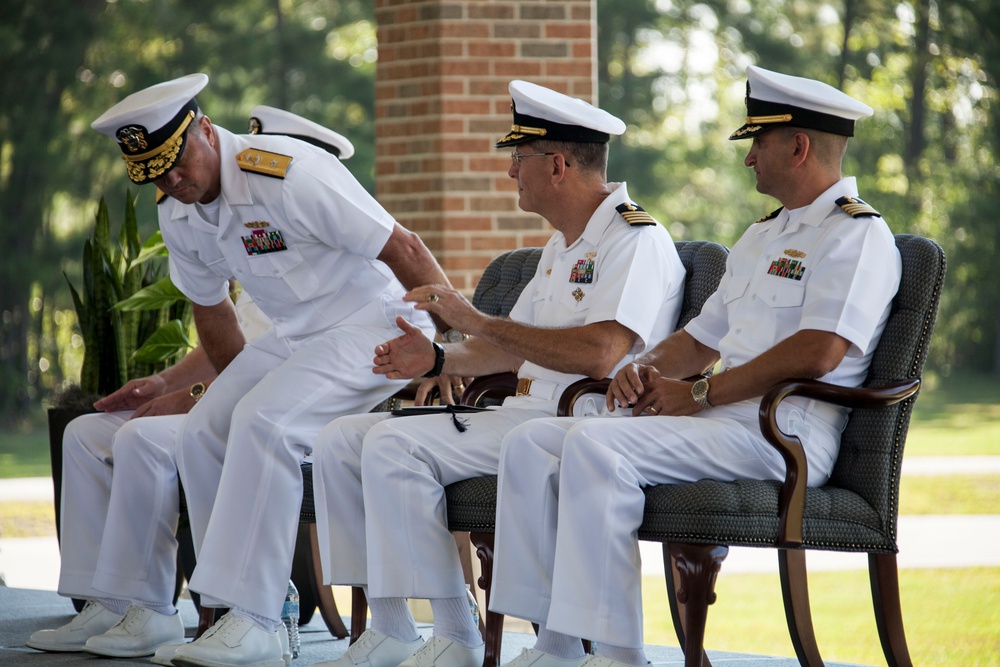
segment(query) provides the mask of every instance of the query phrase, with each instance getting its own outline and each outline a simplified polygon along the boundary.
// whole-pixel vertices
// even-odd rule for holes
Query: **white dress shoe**
[[[501,667],[581,667],[584,662],[589,656],[585,655],[579,658],[573,659],[561,659],[533,648],[529,649],[525,648],[521,652],[515,659],[502,665]]]
[[[109,610],[97,601],[91,600],[86,603],[84,607],[69,623],[56,629],[47,629],[34,632],[29,638],[25,645],[35,649],[53,652],[77,652],[82,651],[85,643],[90,637],[104,633],[119,622],[124,617]]]
[[[278,631],[267,632],[245,618],[231,612],[225,615],[199,638],[190,643],[179,646],[172,657],[171,664],[180,667],[289,667],[292,657],[287,648],[287,639],[282,643],[282,625]]]
[[[317,664],[311,667],[397,667],[424,643],[419,638],[412,642],[405,642],[397,640],[375,630],[366,630],[347,650],[339,659]]]
[[[628,664],[613,660],[607,657],[598,655],[590,655],[583,663],[583,667],[635,667]]]
[[[400,663],[398,667],[482,667],[484,659],[485,648],[484,644],[474,648],[470,648],[443,637],[434,636],[411,656]]]
[[[159,647],[151,658],[152,663],[169,667],[174,665],[172,660],[178,648],[186,642],[183,640],[177,644],[169,644]],[[291,665],[291,656],[287,631],[284,625],[278,628],[279,637],[282,647],[284,665]]]
[[[169,644],[162,646],[156,650],[154,654],[151,658],[151,662],[158,665],[171,666],[173,665],[172,659],[177,649],[184,644]]]
[[[120,622],[101,635],[96,635],[87,640],[83,648],[88,653],[111,657],[139,657],[153,655],[159,647],[171,644],[175,645],[184,643],[184,626],[180,614],[165,615],[144,607],[131,604]]]

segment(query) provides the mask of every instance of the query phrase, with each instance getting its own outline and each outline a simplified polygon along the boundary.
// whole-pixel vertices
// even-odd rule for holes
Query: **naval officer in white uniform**
[[[158,647],[183,643],[184,628],[171,601],[175,587],[179,490],[174,449],[175,435],[184,417],[217,374],[200,346],[173,366],[151,377],[135,379],[94,404],[99,413],[80,416],[68,424],[63,438],[62,555],[58,590],[61,595],[87,600],[85,608],[64,627],[34,632],[26,643],[34,649],[53,651],[84,651],[114,657],[136,657],[152,654]],[[286,111],[259,105],[251,111],[250,132],[260,131],[265,125],[271,133],[291,135],[347,160],[354,152],[352,143],[340,134]],[[244,336],[251,341],[264,333],[271,325],[246,292],[241,290],[235,304]]]
[[[683,292],[684,270],[668,232],[630,200],[624,183],[607,183],[606,170],[609,138],[625,131],[623,121],[580,100],[528,82],[510,83],[514,127],[496,146],[514,148],[508,176],[517,181],[520,209],[542,215],[557,230],[544,248],[535,274],[505,320],[478,313],[458,292],[441,285],[426,285],[406,295],[421,308],[436,312],[472,338],[464,342],[436,345],[402,322],[406,334],[377,347],[376,373],[396,378],[441,374],[468,376],[515,370],[520,378],[518,393],[494,411],[456,416],[437,415],[390,418],[375,414],[341,418],[322,431],[314,447],[314,475],[323,569],[328,583],[365,586],[372,614],[371,627],[333,666],[480,667],[484,656],[483,641],[469,611],[461,564],[445,516],[444,486],[463,479],[496,473],[502,435],[525,420],[554,414],[561,390],[584,376],[604,378],[664,338],[676,325]],[[405,600],[429,597],[434,616],[433,637],[423,646]]]
[[[648,664],[643,649],[640,564],[636,533],[643,516],[643,486],[711,479],[781,479],[785,468],[777,452],[766,444],[758,426],[759,399],[772,384],[787,377],[812,378],[846,386],[860,386],[884,326],[900,277],[900,260],[891,231],[878,213],[858,199],[855,180],[841,176],[841,161],[856,119],[872,114],[871,108],[820,82],[749,67],[746,123],[730,139],[754,138],[744,163],[756,173],[758,191],[778,199],[784,207],[751,226],[731,251],[723,281],[696,318],[649,353],[617,373],[606,397],[608,408],[633,415],[623,419],[546,419],[524,424],[506,437],[500,467],[492,610],[540,623],[537,644],[512,662],[518,667],[576,667],[585,661],[578,637],[598,641],[597,655],[587,658],[588,667]],[[822,485],[829,477],[847,414],[843,409],[793,397],[778,411],[782,430],[801,437],[808,453],[810,486]],[[679,380],[702,372],[721,360],[722,372],[693,384]]]
[[[256,135],[236,135],[214,124],[200,112],[195,97],[209,81],[204,74],[194,74],[138,91],[114,106],[93,123],[94,128],[118,141],[131,181],[155,184],[165,195],[159,206],[159,225],[170,254],[170,276],[177,287],[192,300],[200,340],[220,375],[183,422],[177,441],[178,468],[185,489],[198,562],[190,585],[208,606],[228,606],[232,611],[195,642],[177,648],[174,664],[280,666],[284,663],[279,618],[288,583],[302,491],[300,464],[320,428],[341,415],[368,411],[403,383],[370,373],[371,348],[397,333],[396,316],[416,317],[421,329],[433,332],[431,320],[401,300],[406,287],[448,280],[419,237],[403,228],[367,193],[334,155],[293,138],[272,135],[265,121]],[[274,325],[272,331],[244,346],[225,287],[230,278],[236,278]]]

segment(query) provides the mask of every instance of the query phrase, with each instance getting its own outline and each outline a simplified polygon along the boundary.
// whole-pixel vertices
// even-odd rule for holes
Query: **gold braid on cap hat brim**
[[[183,135],[195,115],[195,111],[190,111],[172,135],[157,148],[146,153],[131,156],[122,154],[122,158],[127,162],[126,167],[129,178],[136,183],[141,183],[147,180],[154,180],[160,177],[173,166],[183,144]]]

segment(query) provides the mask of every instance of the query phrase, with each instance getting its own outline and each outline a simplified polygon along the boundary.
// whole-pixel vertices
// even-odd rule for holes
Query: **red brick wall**
[[[482,270],[493,257],[511,248],[542,245],[552,232],[542,218],[519,211],[514,183],[507,175],[510,150],[494,150],[493,143],[510,129],[511,119],[507,86],[511,79],[525,79],[596,103],[595,0],[375,0],[378,42],[376,89],[376,185],[378,199],[404,226],[419,233],[434,252],[456,287],[470,294]]]

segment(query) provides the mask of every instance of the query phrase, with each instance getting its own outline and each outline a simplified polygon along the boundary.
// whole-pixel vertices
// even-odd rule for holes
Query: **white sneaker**
[[[500,666],[503,667],[581,667],[584,662],[589,656],[585,656],[574,659],[561,659],[533,648],[524,648],[518,656],[513,660]]]
[[[433,636],[427,643],[407,659],[400,663],[398,667],[482,667],[484,659],[485,643],[475,648],[470,648],[446,638]]]
[[[121,621],[103,634],[94,636],[86,641],[83,650],[89,653],[111,657],[139,657],[152,655],[159,647],[172,644],[177,645],[184,643],[184,626],[180,614],[166,615],[138,605],[130,605]]]
[[[151,658],[151,662],[155,664],[171,667],[173,664],[172,659],[176,651],[183,643],[178,644],[169,644],[162,646],[156,650],[154,654]]]
[[[56,652],[77,652],[82,651],[85,643],[93,636],[102,634],[118,623],[124,617],[111,611],[95,600],[89,600],[81,611],[67,624],[55,629],[47,629],[34,632],[29,638],[25,645],[38,650]]]
[[[368,629],[364,632],[347,650],[339,659],[317,664],[311,667],[392,667],[396,667],[420,648],[423,642],[419,638],[412,642],[402,642],[377,631]]]
[[[287,643],[283,645],[280,631],[267,632],[245,618],[231,612],[225,615],[199,638],[193,642],[177,647],[172,659],[171,665],[186,667],[288,667],[291,655],[287,651]]]

